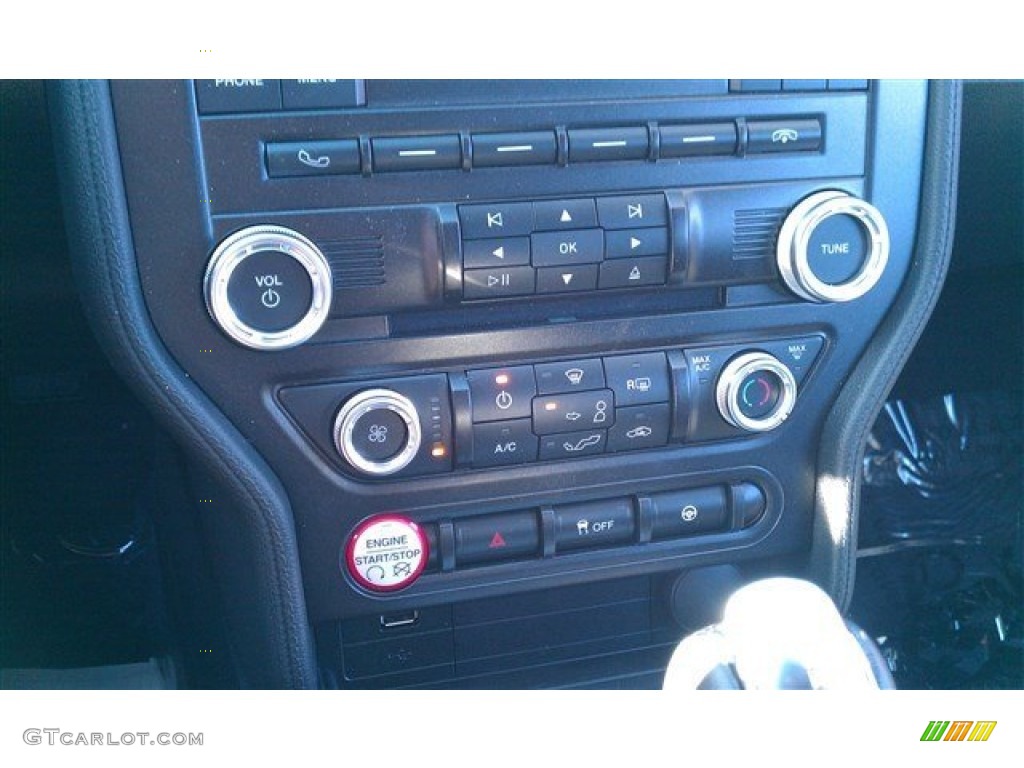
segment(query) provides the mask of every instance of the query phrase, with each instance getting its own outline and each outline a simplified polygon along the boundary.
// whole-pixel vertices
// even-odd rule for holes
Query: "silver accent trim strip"
[[[421,445],[422,437],[418,412],[414,403],[403,395],[388,389],[369,389],[353,395],[341,407],[335,419],[333,433],[334,444],[340,454],[351,466],[368,475],[379,476],[394,474],[407,466],[415,457]],[[399,452],[386,461],[380,462],[369,460],[356,449],[353,439],[354,428],[361,417],[372,411],[381,409],[393,411],[404,421],[407,431],[406,444]]]
[[[797,393],[796,381],[790,369],[773,356],[763,352],[752,351],[741,354],[729,361],[720,374],[716,386],[716,402],[719,412],[726,421],[738,428],[753,432],[765,432],[777,428],[789,417],[795,405]],[[739,404],[740,386],[747,376],[758,371],[767,371],[776,375],[782,386],[782,393],[776,406],[767,416],[755,419],[749,418],[742,413]]]
[[[299,233],[283,227],[267,225],[258,225],[243,229],[225,238],[212,253],[204,278],[204,295],[208,312],[225,334],[243,346],[264,351],[287,349],[299,345],[315,334],[327,319],[331,305],[333,288],[330,267],[326,259],[316,245]],[[235,269],[247,258],[254,253],[268,250],[281,252],[293,258],[303,266],[311,281],[312,297],[309,309],[298,323],[281,331],[267,332],[251,327],[239,319],[228,299],[228,284]]]
[[[859,298],[872,289],[881,278],[888,261],[890,246],[890,237],[884,217],[873,205],[844,192],[831,190],[813,194],[799,203],[788,215],[780,231],[776,251],[777,262],[782,277],[788,287],[800,297],[816,302],[845,302]],[[851,279],[841,284],[824,283],[814,274],[809,264],[808,243],[815,229],[826,219],[836,215],[848,215],[858,220],[868,236],[869,250],[861,267]]]

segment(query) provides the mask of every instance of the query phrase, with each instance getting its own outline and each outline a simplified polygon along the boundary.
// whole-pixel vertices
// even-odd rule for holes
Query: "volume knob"
[[[890,243],[886,222],[877,208],[862,200],[840,191],[824,191],[812,195],[800,202],[788,215],[780,231],[776,249],[777,263],[784,282],[797,295],[814,302],[847,302],[861,297],[874,287],[881,278],[888,260]]]
[[[332,298],[331,267],[317,246],[300,234],[284,227],[261,225],[246,228],[231,235],[219,244],[210,258],[204,281],[204,293],[209,313],[226,335],[244,346],[259,350],[282,350],[299,345],[318,331],[328,316]]]

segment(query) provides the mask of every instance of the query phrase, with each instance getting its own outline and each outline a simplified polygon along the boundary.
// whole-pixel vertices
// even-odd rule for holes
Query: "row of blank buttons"
[[[355,138],[267,143],[266,149],[268,174],[272,177],[347,174],[356,174],[363,171],[384,172],[446,170],[555,164],[558,160],[556,133],[552,130],[515,133],[477,134],[465,138],[458,134],[369,138],[364,146]],[[653,160],[650,130],[645,126],[569,129],[566,133],[569,163]],[[740,136],[734,121],[658,126],[657,131],[656,155],[665,159],[737,154]],[[795,138],[773,146],[772,150],[791,152],[814,151],[820,148],[820,122],[815,119],[787,118],[773,121],[748,120],[748,125],[774,124],[773,130],[785,130]],[[223,93],[198,84],[202,112],[211,113],[230,111],[238,101],[254,108],[268,98],[270,91],[232,90]],[[744,150],[749,153],[764,151],[762,144],[750,140]],[[362,146],[370,151],[365,158]]]

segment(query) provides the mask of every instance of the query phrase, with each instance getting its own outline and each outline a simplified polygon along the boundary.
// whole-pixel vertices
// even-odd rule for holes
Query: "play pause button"
[[[559,267],[541,268],[537,270],[537,293],[561,293],[583,291],[596,289],[598,277],[598,264],[593,264],[570,267]]]
[[[499,298],[509,296],[530,294],[534,292],[534,271],[531,267],[522,266],[503,269],[468,269],[463,272],[463,288],[464,298],[468,300]]]

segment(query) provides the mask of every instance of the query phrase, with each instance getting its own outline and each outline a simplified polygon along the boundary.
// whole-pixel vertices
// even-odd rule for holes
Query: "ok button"
[[[531,247],[534,266],[558,266],[600,262],[604,256],[604,235],[602,229],[589,229],[558,232],[535,233],[531,237]]]
[[[303,319],[309,310],[313,294],[312,285],[308,272],[296,259],[284,252],[266,250],[252,254],[239,264],[232,273],[227,286],[228,298],[232,309],[238,318],[249,327],[265,332],[277,332],[291,327]]]

